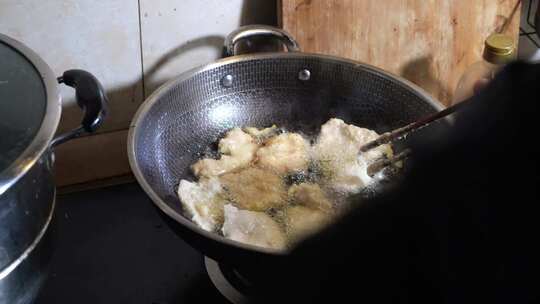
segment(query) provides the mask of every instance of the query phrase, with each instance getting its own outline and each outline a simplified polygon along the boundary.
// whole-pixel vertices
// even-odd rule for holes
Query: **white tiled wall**
[[[140,0],[141,28],[145,91],[146,97],[167,80],[182,72],[220,58],[224,39],[226,35],[241,25],[252,23],[274,23],[276,6],[275,1],[267,0],[185,0],[181,1],[161,0]]]
[[[219,5],[225,2],[221,0],[210,0],[206,1],[194,0],[184,0],[181,4],[177,1],[163,0],[140,0],[141,16],[141,25],[145,88],[146,94],[150,94],[155,88],[167,80],[181,72],[214,60],[220,57],[223,45],[224,35],[238,27],[240,23],[242,0],[229,0],[226,5]],[[220,9],[207,9],[211,7],[220,7]]]

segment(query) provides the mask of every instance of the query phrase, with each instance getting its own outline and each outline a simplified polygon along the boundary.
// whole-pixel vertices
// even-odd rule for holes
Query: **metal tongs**
[[[465,100],[436,113],[422,118],[403,127],[382,134],[376,139],[360,147],[360,153],[364,153],[375,148],[401,138],[415,131],[419,130],[440,119],[454,113],[469,103],[469,100]],[[413,152],[408,148],[390,159],[385,159],[379,160],[369,165],[368,170],[368,174],[371,176],[383,169],[399,162],[407,158]]]

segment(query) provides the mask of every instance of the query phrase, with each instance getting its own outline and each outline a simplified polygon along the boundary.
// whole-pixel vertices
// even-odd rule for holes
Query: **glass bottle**
[[[475,63],[468,67],[460,79],[456,88],[453,99],[452,104],[460,102],[476,94],[494,78],[496,74],[503,66],[511,61],[515,58],[515,46],[512,37],[502,34],[491,34],[486,40],[482,60]]]

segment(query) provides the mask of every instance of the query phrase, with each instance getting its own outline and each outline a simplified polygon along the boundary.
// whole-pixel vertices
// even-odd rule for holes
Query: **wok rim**
[[[397,81],[427,102],[437,111],[443,110],[444,106],[424,90],[415,84],[400,76],[368,64],[335,56],[318,54],[295,52],[282,53],[266,53],[239,55],[225,58],[191,69],[182,73],[166,82],[156,89],[141,105],[135,114],[130,124],[127,141],[128,158],[130,166],[137,181],[156,206],[168,216],[198,235],[209,238],[214,241],[240,249],[273,255],[283,256],[288,254],[289,249],[283,251],[275,249],[261,247],[240,242],[228,239],[213,232],[207,231],[199,227],[189,219],[177,212],[161,199],[146,180],[141,171],[136,156],[136,137],[138,129],[138,122],[143,120],[148,112],[157,101],[173,87],[182,82],[187,80],[200,73],[223,66],[240,62],[285,58],[313,58],[340,63],[351,64],[358,68],[363,68],[372,72],[384,78]]]

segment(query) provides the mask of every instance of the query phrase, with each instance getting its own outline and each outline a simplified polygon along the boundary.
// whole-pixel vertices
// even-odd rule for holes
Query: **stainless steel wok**
[[[128,152],[131,166],[139,183],[153,201],[164,213],[173,227],[181,237],[206,255],[218,261],[233,265],[259,262],[263,259],[280,256],[281,253],[228,240],[217,234],[204,231],[184,216],[176,190],[180,179],[194,179],[189,166],[200,157],[200,153],[215,142],[229,129],[236,126],[250,126],[263,127],[275,124],[294,131],[299,130],[308,134],[316,134],[321,125],[332,117],[338,117],[349,123],[383,132],[398,127],[443,108],[420,88],[401,78],[369,65],[345,59],[328,56],[302,53],[297,51],[297,44],[291,36],[280,29],[264,26],[248,26],[235,31],[227,38],[225,47],[228,57],[184,73],[160,87],[142,105],[132,121],[128,141]],[[235,44],[257,36],[267,36],[279,39],[287,46],[289,52],[263,53],[234,56]]]

